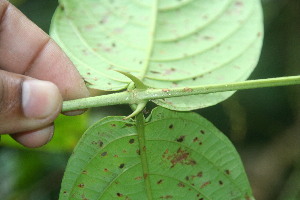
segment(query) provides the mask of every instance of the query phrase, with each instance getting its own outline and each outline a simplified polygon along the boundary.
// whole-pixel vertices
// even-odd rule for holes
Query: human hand
[[[15,7],[5,0],[0,0],[0,134],[9,134],[17,141],[27,147],[38,147],[47,143],[52,137],[54,129],[53,122],[61,111],[62,101],[65,100],[87,97],[89,93],[81,77],[71,62],[55,42],[45,33],[27,18]],[[79,114],[77,111],[69,114]]]

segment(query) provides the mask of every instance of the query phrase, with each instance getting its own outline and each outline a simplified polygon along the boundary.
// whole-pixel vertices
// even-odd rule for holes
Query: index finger
[[[16,8],[7,1],[5,0],[0,0],[0,69],[32,77],[38,79],[50,81],[57,85],[65,101],[66,100],[87,97],[89,93],[80,75],[70,60],[55,42],[44,32],[32,22]]]

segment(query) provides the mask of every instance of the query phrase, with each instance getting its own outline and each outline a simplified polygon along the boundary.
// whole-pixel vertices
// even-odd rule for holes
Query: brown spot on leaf
[[[80,188],[84,188],[84,184],[82,183],[77,186]]]
[[[124,195],[120,193],[116,193],[116,194],[118,197],[122,197]]]
[[[173,129],[174,125],[172,124],[170,124],[169,127],[169,129]]]
[[[228,175],[230,175],[230,170],[226,169],[228,170],[225,170],[225,173]]]
[[[208,181],[204,183],[200,186],[200,190],[201,189],[211,184],[211,183],[212,182]]]
[[[212,40],[214,38],[210,36],[204,36],[203,39],[206,40]]]
[[[116,127],[116,124],[111,124],[112,127]]]
[[[88,171],[84,170],[83,169],[82,174],[87,174],[87,172]]]
[[[262,35],[261,31],[260,33],[259,31],[257,34],[257,37],[261,37]]]
[[[197,177],[202,177],[203,176],[203,172],[198,172],[197,175]]]
[[[223,185],[223,181],[219,180],[219,185]]]
[[[163,181],[161,178],[158,182],[157,180],[157,184],[161,184]]]
[[[192,92],[194,90],[191,88],[185,87],[183,90],[183,92]]]
[[[174,197],[171,195],[167,195],[165,196],[161,196],[160,199],[172,199]]]
[[[200,130],[201,135],[202,134],[205,134],[205,131],[204,130]]]
[[[147,179],[148,175],[149,174],[145,173],[143,175],[144,179]]]
[[[110,171],[106,168],[105,167],[104,172],[108,172]]]
[[[193,140],[193,142],[197,142],[199,140],[198,137],[195,137]]]
[[[178,185],[178,187],[185,187],[185,184],[181,182],[179,182]]]
[[[136,180],[142,180],[144,178],[140,176],[133,178]]]
[[[235,4],[237,6],[243,6],[244,5],[243,2],[239,1],[236,1]]]
[[[196,163],[196,161],[190,158],[190,153],[185,150],[181,149],[181,146],[177,151],[176,153],[169,155],[167,154],[169,153],[164,152],[163,157],[164,158],[170,161],[172,165],[171,164],[171,168],[172,168],[177,164],[179,163],[183,165],[195,165]]]

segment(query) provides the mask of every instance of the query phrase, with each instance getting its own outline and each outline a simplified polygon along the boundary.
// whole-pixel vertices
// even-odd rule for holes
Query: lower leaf
[[[254,199],[242,164],[238,154],[229,140],[209,122],[198,114],[189,112],[177,112],[158,107],[153,111],[144,124],[139,124],[137,129],[136,122],[131,120],[123,120],[123,117],[108,117],[99,121],[95,125],[88,129],[77,145],[69,161],[63,180],[59,199],[109,200],[114,199],[135,200],[158,199],[176,199],[203,200],[214,199],[218,200],[241,199],[249,200]],[[141,128],[145,137],[140,136]],[[139,145],[141,142],[144,146]]]

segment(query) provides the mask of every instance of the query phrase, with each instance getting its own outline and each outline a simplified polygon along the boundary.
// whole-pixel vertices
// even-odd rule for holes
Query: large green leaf
[[[66,169],[61,188],[60,199],[76,199],[105,200],[118,199],[135,200],[158,199],[218,200],[239,200],[243,199],[248,200],[253,199],[251,190],[239,156],[233,146],[227,138],[209,122],[202,117],[195,113],[179,113],[159,107],[154,109],[146,121],[144,128],[145,137],[141,137],[141,125],[137,128],[133,120],[124,120],[120,117],[108,117],[99,121],[93,126],[89,128],[79,142],[70,159]]]
[[[217,83],[224,83],[245,80],[256,66],[262,43],[262,14],[259,0],[212,0],[208,1],[202,0],[124,0],[120,1],[106,0],[60,0],[60,6],[55,13],[52,24],[51,35],[65,51],[78,68],[84,78],[91,88],[116,91],[126,88],[130,80],[113,70],[119,70],[129,72],[139,78],[149,87],[160,88],[186,87]],[[213,105],[229,97],[233,92],[201,95],[185,98],[174,98],[155,102],[167,108],[178,110],[191,110]]]

